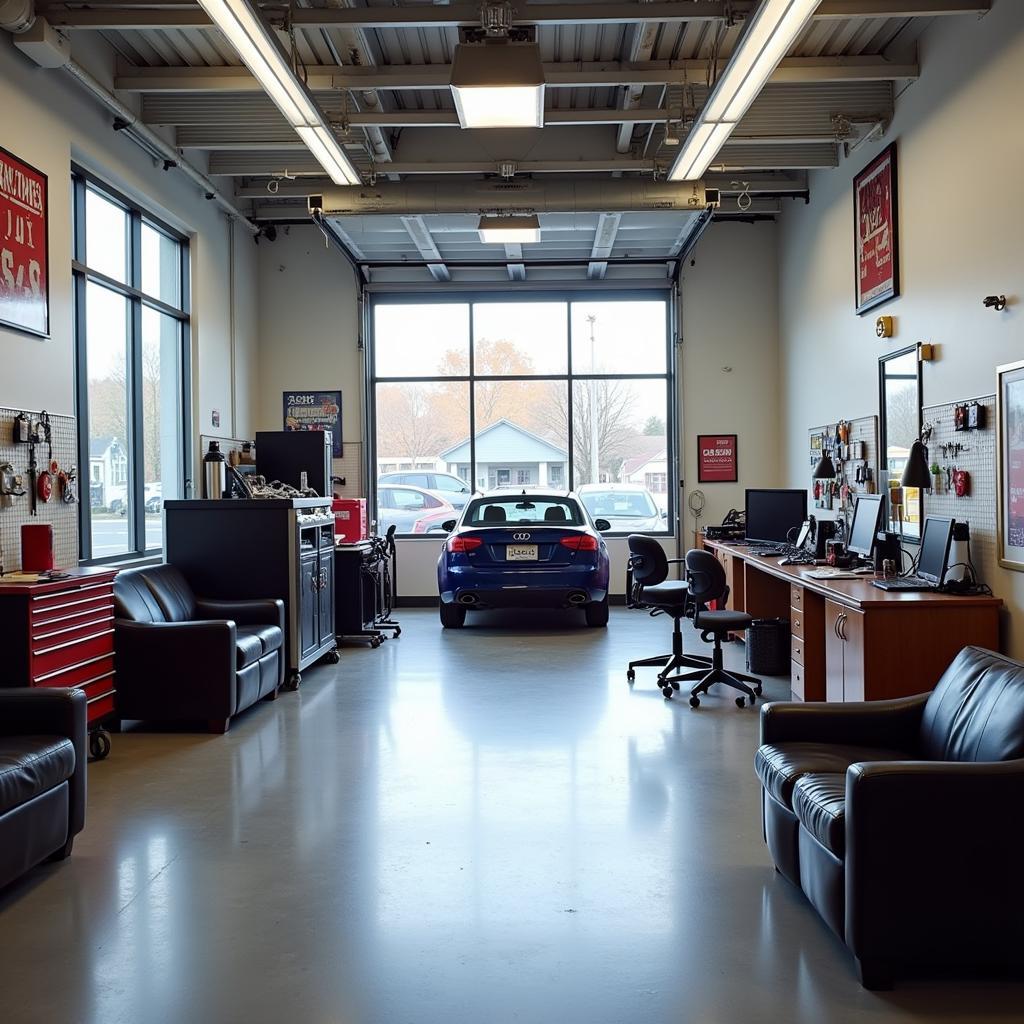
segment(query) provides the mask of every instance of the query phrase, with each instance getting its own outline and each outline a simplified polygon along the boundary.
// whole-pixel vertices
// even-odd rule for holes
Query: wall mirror
[[[900,481],[912,444],[920,437],[922,400],[921,364],[919,358],[918,345],[881,356],[879,363],[880,415],[881,471],[880,487],[884,493],[890,493],[889,510],[890,528],[911,542],[917,542],[920,536],[923,508],[923,494],[919,488],[900,488]]]

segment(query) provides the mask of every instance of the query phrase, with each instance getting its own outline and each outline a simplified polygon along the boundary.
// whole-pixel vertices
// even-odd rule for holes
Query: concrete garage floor
[[[20,1022],[315,1022],[407,1024],[674,1022],[713,1024],[772,1022],[1021,1021],[1024,984],[905,981],[892,993],[867,993],[856,983],[851,960],[799,894],[772,871],[762,845],[753,758],[758,712],[737,709],[727,691],[710,697],[695,712],[682,699],[666,704],[643,669],[632,692],[623,676],[627,660],[668,649],[670,622],[619,608],[606,631],[580,629],[577,614],[473,618],[465,631],[441,633],[435,610],[403,610],[403,636],[377,650],[348,649],[340,664],[308,672],[301,691],[246,712],[225,736],[133,731],[115,737],[111,758],[90,768],[89,820],[68,863],[40,868],[0,894],[0,1021]],[[787,697],[787,682],[766,679],[766,697]]]

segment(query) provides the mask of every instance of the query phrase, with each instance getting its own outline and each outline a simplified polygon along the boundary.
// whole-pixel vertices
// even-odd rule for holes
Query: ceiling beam
[[[401,220],[414,244],[424,259],[431,261],[427,265],[432,277],[437,281],[451,281],[451,275],[447,267],[444,263],[423,217],[419,216],[402,216]]]
[[[730,13],[746,13],[754,6],[752,1],[734,0],[731,4],[712,0],[656,0],[652,2],[605,3],[584,5],[534,4],[521,3],[513,12],[513,24],[546,26],[605,25],[651,22],[666,24],[726,21]],[[420,5],[410,6],[294,9],[291,14],[294,28],[401,29],[452,27],[477,27],[480,23],[479,7],[471,4]],[[118,30],[209,28],[212,22],[201,8],[176,5],[170,9],[119,6],[109,9],[89,9],[47,5],[40,9],[52,26],[69,29]],[[894,18],[986,13],[991,7],[990,0],[827,0],[823,0],[812,17],[816,19],[841,19]]]
[[[629,60],[632,65],[650,60],[659,31],[659,26],[655,23],[638,23],[633,26],[629,55]],[[622,106],[625,111],[640,107],[644,93],[644,85],[636,83],[631,83],[623,89]],[[631,145],[634,126],[637,122],[631,120],[621,124],[616,133],[616,150],[620,153],[628,153]]]
[[[593,260],[588,267],[587,273],[588,279],[601,279],[605,277],[608,265],[607,260],[611,256],[622,215],[622,213],[600,213],[592,248],[591,256]]]
[[[504,245],[506,257],[511,261],[507,265],[507,270],[510,280],[515,281],[525,281],[527,276],[525,263],[521,262],[523,257],[521,244],[517,243],[509,243]]]
[[[675,61],[555,63],[544,64],[546,88],[594,88],[693,83],[699,87],[705,83],[708,61],[689,59]],[[259,92],[263,89],[245,66],[140,68],[122,65],[115,79],[115,90],[126,92]],[[393,65],[370,67],[328,65],[308,68],[308,84],[314,92],[376,89],[413,90],[449,88],[451,65]],[[800,57],[784,59],[769,80],[769,84],[887,81],[919,78],[919,66],[914,62],[894,62],[880,56],[856,57]]]

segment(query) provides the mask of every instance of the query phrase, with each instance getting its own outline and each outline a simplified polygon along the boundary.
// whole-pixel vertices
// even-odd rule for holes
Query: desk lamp
[[[837,475],[835,466],[828,452],[824,452],[816,465],[812,475],[813,479],[834,479]]]
[[[934,485],[928,462],[927,449],[919,438],[913,444],[910,450],[901,479],[901,486],[922,489],[929,489]]]

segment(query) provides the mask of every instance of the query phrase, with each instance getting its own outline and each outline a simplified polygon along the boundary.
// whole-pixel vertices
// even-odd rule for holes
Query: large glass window
[[[592,515],[610,519],[616,532],[668,532],[673,512],[668,483],[673,476],[674,445],[671,439],[671,366],[665,298],[540,296],[498,300],[491,298],[428,303],[380,297],[372,305],[372,386],[375,449],[372,455],[378,480],[377,523],[381,532],[394,524],[400,534],[428,533],[459,513],[472,493],[529,488],[577,489]],[[415,486],[444,504],[399,505],[393,489]]]
[[[98,562],[159,553],[162,548],[162,502],[184,495],[188,413],[188,248],[185,240],[124,198],[80,172],[73,175],[75,316],[78,378],[79,459],[89,485],[80,507],[80,553],[82,562]]]

